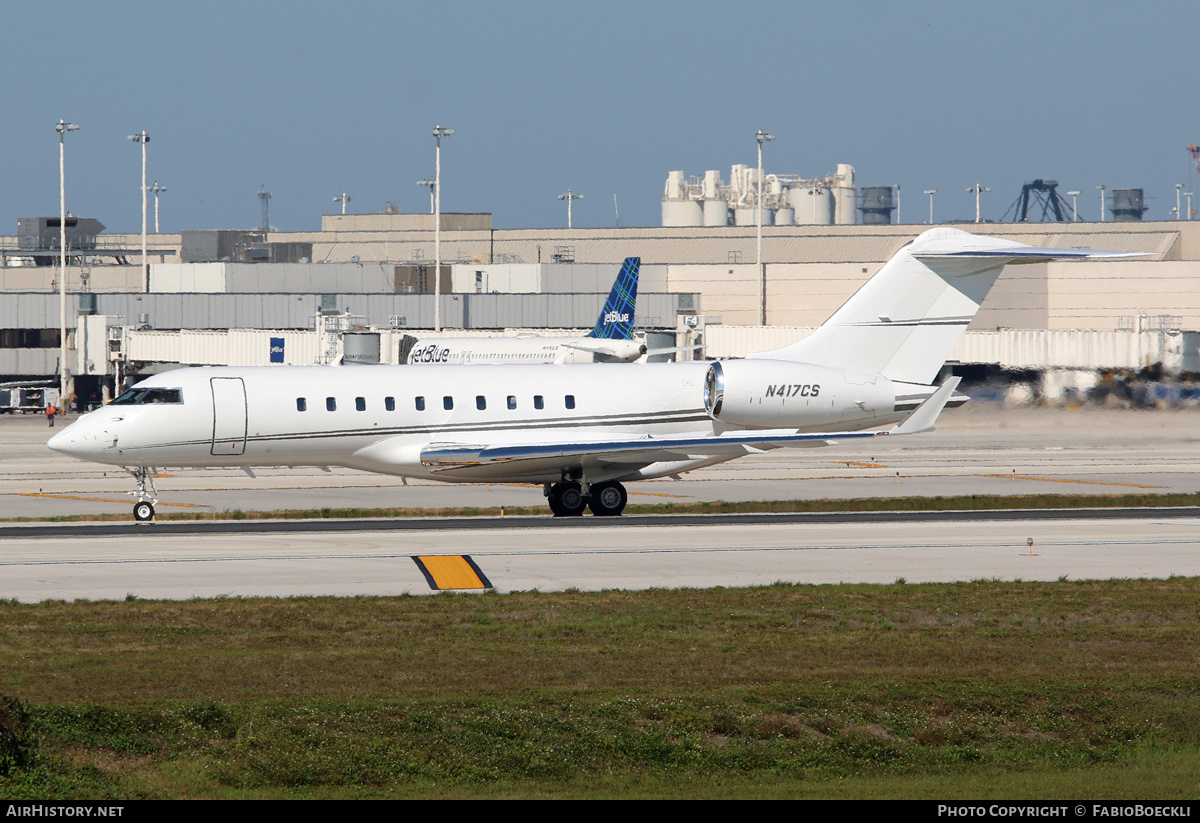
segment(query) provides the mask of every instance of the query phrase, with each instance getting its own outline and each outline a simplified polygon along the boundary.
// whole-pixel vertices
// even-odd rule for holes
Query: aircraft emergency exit
[[[135,518],[153,517],[152,467],[342,466],[372,472],[450,482],[540,484],[555,515],[619,515],[627,502],[626,482],[675,474],[775,448],[827,446],[848,439],[910,434],[930,430],[942,408],[967,400],[954,392],[958,378],[932,384],[1005,264],[1117,255],[1087,250],[1038,248],[943,227],[930,229],[900,250],[811,336],[795,344],[740,360],[629,365],[495,366],[285,366],[246,368],[189,368],[158,374],[136,385],[107,406],[83,416],[48,442],[51,449],[85,460],[124,467],[137,481]]]

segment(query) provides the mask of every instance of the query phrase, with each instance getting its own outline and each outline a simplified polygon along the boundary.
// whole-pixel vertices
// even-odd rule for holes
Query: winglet
[[[936,420],[953,394],[961,379],[957,376],[951,376],[929,397],[918,406],[906,419],[889,431],[889,434],[914,434],[934,430]]]

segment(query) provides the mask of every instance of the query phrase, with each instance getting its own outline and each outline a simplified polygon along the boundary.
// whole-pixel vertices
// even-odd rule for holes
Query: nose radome
[[[69,454],[73,454],[73,448],[77,442],[77,438],[76,434],[68,430],[63,430],[49,439],[47,445],[51,450],[62,453]]]
[[[86,458],[92,450],[88,447],[95,445],[95,439],[87,434],[86,430],[79,426],[78,422],[69,426],[53,436],[47,443],[48,448],[59,453],[82,458]]]

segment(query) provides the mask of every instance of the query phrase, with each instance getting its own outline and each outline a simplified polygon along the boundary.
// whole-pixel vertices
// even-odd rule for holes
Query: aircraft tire
[[[560,517],[581,516],[587,506],[587,502],[578,483],[570,482],[556,483],[551,489],[549,500],[550,507],[555,516]]]
[[[133,510],[135,520],[141,522],[153,520],[154,515],[154,508],[152,504],[148,502],[139,502],[134,505]]]
[[[588,505],[594,516],[620,516],[627,502],[627,493],[623,485],[617,482],[609,482],[595,485],[591,489],[591,494],[588,501]]]

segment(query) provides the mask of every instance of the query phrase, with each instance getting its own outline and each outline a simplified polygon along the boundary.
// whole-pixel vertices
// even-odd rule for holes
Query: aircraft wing
[[[732,457],[779,448],[807,448],[828,446],[844,440],[872,438],[894,434],[904,435],[929,431],[957,387],[960,378],[951,377],[904,421],[890,430],[810,433],[799,433],[788,430],[742,431],[723,434],[651,435],[595,440],[564,439],[558,441],[539,438],[538,442],[497,445],[433,443],[421,450],[421,463],[435,472],[459,472],[524,463],[531,469],[558,466],[606,467],[623,466],[638,468],[661,462],[700,460],[725,456]]]
[[[570,440],[496,446],[433,443],[421,451],[421,461],[433,469],[542,460],[572,461],[619,464],[646,464],[668,460],[681,460],[728,455],[741,455],[783,447],[821,447],[843,439],[872,437],[887,433],[882,431],[798,434],[786,431],[772,431],[721,435],[646,436],[598,441],[580,441]]]

